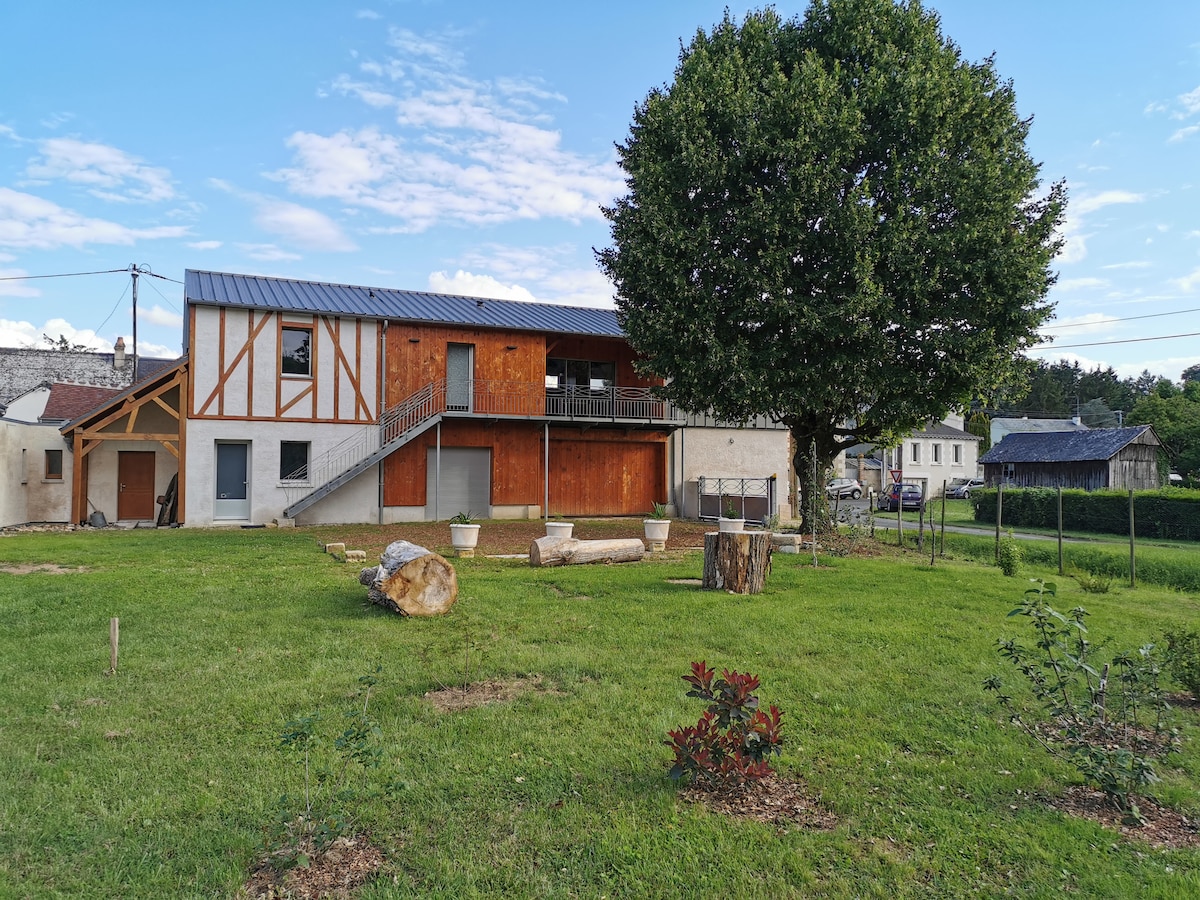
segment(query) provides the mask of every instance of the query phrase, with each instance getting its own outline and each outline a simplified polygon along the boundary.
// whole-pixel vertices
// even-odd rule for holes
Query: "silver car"
[[[826,487],[827,496],[831,498],[842,498],[849,497],[853,499],[859,499],[864,493],[861,483],[854,479],[844,478],[839,478],[829,481]]]

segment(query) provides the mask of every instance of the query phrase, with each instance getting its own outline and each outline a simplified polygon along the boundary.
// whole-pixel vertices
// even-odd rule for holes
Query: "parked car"
[[[853,499],[859,499],[864,493],[862,486],[858,480],[846,478],[839,478],[829,481],[826,487],[826,493],[831,498],[842,498],[849,497]]]
[[[893,483],[886,486],[879,496],[877,506],[879,510],[894,512],[899,508],[907,510],[918,510],[922,508],[923,497],[921,487],[913,483],[907,483],[897,484]]]
[[[948,487],[946,495],[948,499],[970,499],[971,491],[976,488],[984,486],[984,480],[980,478],[970,478],[972,479],[957,480],[957,483],[952,484]]]

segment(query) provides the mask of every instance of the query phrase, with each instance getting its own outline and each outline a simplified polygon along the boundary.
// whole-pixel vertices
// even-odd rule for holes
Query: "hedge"
[[[1135,536],[1149,538],[1200,541],[1200,490],[1169,488],[1159,490],[1134,492]],[[1088,491],[1066,488],[1062,493],[1064,530],[1129,535],[1129,492],[1113,490]],[[1057,529],[1057,490],[1050,488],[1005,488],[1004,493],[1002,526]],[[975,520],[982,523],[996,524],[997,489],[976,489],[971,495]]]

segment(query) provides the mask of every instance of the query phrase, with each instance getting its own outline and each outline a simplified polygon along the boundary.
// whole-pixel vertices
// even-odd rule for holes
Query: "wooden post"
[[[740,594],[752,594],[761,592],[770,569],[772,547],[769,532],[714,532],[705,534],[705,554],[702,586],[706,589],[724,590]]]
[[[1129,530],[1130,552],[1130,588],[1136,587],[1135,539],[1134,490],[1129,490]]]
[[[119,644],[119,618],[115,617],[110,619],[110,672],[115,674],[118,666]]]
[[[999,563],[999,551],[1001,528],[1003,497],[1003,493],[1004,489],[1003,484],[998,485],[997,498],[995,541],[995,561],[998,566]]]
[[[943,486],[941,508],[940,546],[939,554],[944,556],[945,515],[946,503],[946,495],[947,483],[944,479]]]
[[[1063,531],[1062,488],[1060,484],[1057,489],[1057,517],[1058,531],[1057,535],[1058,547],[1058,572],[1059,576],[1064,576]]]

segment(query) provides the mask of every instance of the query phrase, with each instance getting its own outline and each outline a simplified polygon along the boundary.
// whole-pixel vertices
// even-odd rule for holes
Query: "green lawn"
[[[1200,850],[1162,851],[1052,810],[1044,801],[1078,778],[1007,725],[979,684],[992,672],[1013,679],[995,651],[995,639],[1019,628],[1004,616],[1019,600],[1025,583],[975,562],[896,557],[823,559],[778,555],[764,594],[741,598],[671,581],[700,578],[701,556],[621,566],[533,570],[518,560],[457,560],[461,599],[448,616],[429,620],[401,619],[366,606],[355,568],[332,561],[304,531],[184,531],[27,535],[0,538],[0,565],[43,562],[87,569],[73,574],[0,574],[0,897],[202,897],[236,895],[282,793],[298,791],[301,770],[277,749],[285,721],[320,709],[332,728],[361,676],[378,661],[384,668],[372,710],[382,726],[391,797],[366,803],[360,818],[390,857],[385,872],[361,897],[903,897],[1022,896],[1179,897],[1200,895]],[[680,677],[694,659],[761,675],[761,698],[783,709],[786,743],[777,767],[804,783],[841,822],[833,831],[776,830],[681,803],[667,778],[666,730],[700,715]],[[1170,625],[1200,621],[1199,597],[1149,585],[1092,597],[1059,578],[1059,607],[1087,606],[1093,634],[1111,636],[1114,649],[1140,644]],[[423,694],[462,679],[466,642],[473,644],[471,678],[542,678],[543,688],[499,705],[439,714]],[[1197,712],[1181,711],[1185,750],[1163,767],[1155,795],[1192,817],[1200,816]],[[108,677],[108,628],[113,615],[121,620],[120,671]]]

